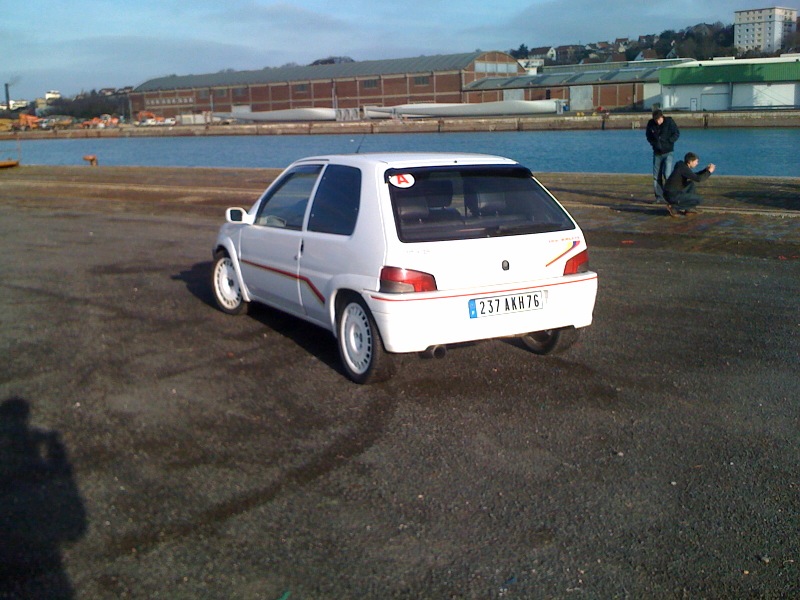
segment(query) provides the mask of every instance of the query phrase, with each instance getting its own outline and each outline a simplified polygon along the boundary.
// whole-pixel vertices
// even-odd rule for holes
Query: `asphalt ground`
[[[0,463],[0,598],[10,598],[597,598],[788,598],[800,596],[800,448],[798,296],[800,284],[799,180],[712,177],[702,189],[708,199],[700,215],[676,220],[649,200],[646,176],[547,174],[540,176],[585,228],[600,284],[594,323],[568,354],[540,359],[507,340],[455,347],[443,361],[402,356],[394,379],[378,386],[354,386],[343,375],[329,334],[263,307],[236,319],[213,308],[208,285],[211,245],[225,205],[250,206],[275,171],[24,167],[0,173]]]

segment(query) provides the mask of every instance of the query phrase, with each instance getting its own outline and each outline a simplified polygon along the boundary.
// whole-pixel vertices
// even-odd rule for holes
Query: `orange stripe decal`
[[[573,240],[567,248],[560,254],[545,265],[550,266],[557,261],[563,257],[580,244],[580,240]]]
[[[320,303],[325,304],[325,297],[318,289],[309,278],[283,270],[246,260],[242,260],[241,262],[260,269],[300,281],[306,284],[310,290],[319,301]]]

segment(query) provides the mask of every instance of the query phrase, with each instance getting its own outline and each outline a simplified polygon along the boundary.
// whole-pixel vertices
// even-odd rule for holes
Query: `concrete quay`
[[[640,174],[536,173],[538,177],[567,208],[585,231],[590,244],[625,248],[658,247],[668,239],[671,245],[678,243],[686,249],[792,260],[800,259],[800,178],[713,176],[698,188],[705,199],[700,214],[677,218],[669,217],[665,206],[653,203],[650,176]],[[280,173],[280,169],[161,168],[126,167],[24,166],[0,170],[0,203],[22,207],[81,211],[94,210],[172,215],[189,212],[222,221],[224,209],[229,206],[249,207],[272,180]]]
[[[517,131],[645,129],[651,113],[645,111],[626,113],[572,112],[561,115],[536,115],[528,117],[514,117],[370,120],[335,122],[286,122],[215,125],[138,126],[128,125],[103,129],[86,129],[74,128],[55,130],[38,130],[16,133],[0,133],[0,138],[41,139],[68,139],[138,137],[179,137],[233,135],[328,135],[343,134],[352,135],[402,133],[467,133]],[[668,112],[681,128],[800,127],[800,110],[764,110],[760,111]]]

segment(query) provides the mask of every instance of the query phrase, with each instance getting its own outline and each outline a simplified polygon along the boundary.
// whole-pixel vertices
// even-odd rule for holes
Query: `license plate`
[[[476,299],[470,299],[468,303],[469,309],[469,314],[471,319],[515,313],[543,309],[545,301],[545,296],[543,290],[523,293]]]

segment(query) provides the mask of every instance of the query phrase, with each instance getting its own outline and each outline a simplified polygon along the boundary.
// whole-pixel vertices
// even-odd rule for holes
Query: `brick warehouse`
[[[164,77],[150,80],[137,87],[130,95],[132,113],[145,110],[167,117],[208,111],[233,112],[237,110],[267,111],[315,107],[350,109],[358,109],[366,105],[389,106],[409,103],[436,102],[460,103],[485,100],[485,91],[472,96],[466,89],[471,83],[483,78],[524,74],[523,68],[508,53],[492,51],[460,54],[296,67],[272,68],[254,71],[226,71],[213,74]],[[490,94],[495,99],[502,99],[502,91]]]

